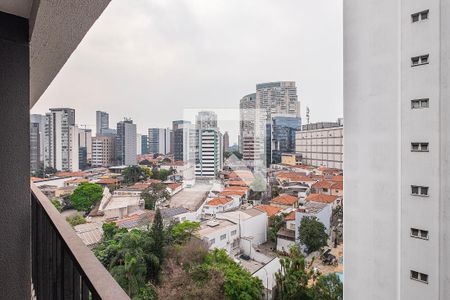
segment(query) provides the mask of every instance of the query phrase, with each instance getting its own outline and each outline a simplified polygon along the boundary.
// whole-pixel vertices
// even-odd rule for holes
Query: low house
[[[154,211],[146,210],[141,210],[133,213],[126,217],[119,220],[115,221],[115,224],[120,228],[125,228],[129,230],[134,228],[141,229],[146,229],[150,227],[153,222],[155,214],[155,212]]]
[[[316,194],[311,194],[306,197],[306,202],[310,201],[314,202],[318,202],[330,204],[332,208],[334,208],[338,205],[341,205],[342,203],[342,197],[334,196],[336,195]]]
[[[202,215],[206,218],[213,216],[219,213],[225,212],[239,207],[239,200],[237,200],[237,201],[230,197],[219,197],[208,200],[203,206]]]
[[[343,182],[336,182],[328,180],[323,180],[313,184],[311,189],[312,193],[322,194],[339,196],[342,197],[343,193]]]
[[[277,233],[277,251],[285,252],[289,252],[289,249],[296,244],[296,213],[297,212],[293,211],[284,217],[285,225],[284,227],[280,228],[280,229]]]
[[[103,178],[99,180],[96,183],[104,187],[112,186],[117,187],[120,185],[120,180],[116,178]]]
[[[268,217],[266,213],[256,209],[250,208],[251,209],[239,210],[231,211],[217,214],[216,217],[218,219],[225,219],[240,225],[240,237],[249,241],[253,245],[259,245],[267,241],[267,237]]]
[[[166,188],[170,195],[171,196],[172,196],[179,192],[183,189],[183,187],[181,183],[169,183],[168,185],[167,183],[167,188]]]
[[[288,208],[292,208],[294,209],[298,207],[298,197],[293,196],[291,195],[283,194],[275,198],[273,198],[270,202],[272,206],[275,206],[284,209]]]
[[[108,219],[120,219],[125,217],[139,210],[143,210],[145,205],[144,200],[140,199],[140,195],[128,194],[118,194],[114,193],[112,196],[107,187],[105,187],[103,191],[103,196],[98,209],[98,213],[104,215]]]
[[[74,186],[76,187],[82,183],[86,183],[90,181],[89,180],[85,178],[74,178],[72,179],[71,179],[64,181],[64,186]]]
[[[76,186],[63,186],[65,187],[60,187],[55,190],[54,196],[58,198],[59,198],[71,195],[74,191],[76,188]]]
[[[265,212],[269,218],[271,218],[271,217],[281,213],[282,209],[279,207],[274,206],[270,205],[258,205],[254,207],[254,208],[259,210]],[[270,219],[269,220],[270,223]]]
[[[239,226],[235,223],[225,219],[214,219],[204,222],[202,222],[199,230],[195,232],[195,236],[204,241],[208,243],[210,249],[214,249],[216,248],[223,249],[230,254],[231,252],[239,247]]]
[[[303,217],[316,217],[325,227],[328,234],[330,233],[330,227],[332,212],[332,207],[329,203],[323,202],[317,202],[312,201],[305,203],[305,205],[299,208],[295,213],[295,225],[296,235],[298,238],[298,228]]]
[[[77,225],[73,228],[78,236],[82,240],[85,245],[92,249],[93,248],[100,242],[103,236],[103,234],[102,223],[92,222],[93,223],[88,223]]]
[[[234,199],[240,203],[244,203],[243,202],[246,198],[247,192],[244,190],[231,190],[228,188],[226,188],[217,195],[220,197],[229,197]]]
[[[194,221],[198,220],[196,214],[183,207],[173,207],[171,208],[164,208],[160,210],[164,225],[167,226],[172,223],[175,222]]]

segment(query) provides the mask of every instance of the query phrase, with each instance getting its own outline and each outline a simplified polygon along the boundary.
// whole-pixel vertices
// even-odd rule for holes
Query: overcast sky
[[[183,118],[185,109],[238,109],[240,97],[255,91],[256,83],[284,80],[296,80],[304,123],[306,105],[311,109],[311,121],[333,121],[342,115],[342,0],[112,0],[110,5],[94,25],[45,93],[33,108],[32,113],[46,113],[50,107],[71,107],[76,109],[76,122],[87,126],[95,130],[95,110],[104,110],[110,113],[110,127],[115,128],[115,124],[124,117],[131,117],[138,127],[138,133],[145,133],[148,127],[171,127],[171,121]],[[220,123],[222,131],[229,130],[231,142],[237,142],[238,121],[228,121]]]

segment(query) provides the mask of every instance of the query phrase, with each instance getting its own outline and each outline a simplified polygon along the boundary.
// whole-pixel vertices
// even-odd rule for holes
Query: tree
[[[275,274],[276,283],[277,283],[276,299],[285,300],[294,300],[298,299],[307,300],[312,300],[308,284],[309,280],[311,279],[312,273],[307,271],[304,257],[301,255],[296,247],[291,247],[290,255],[280,259],[280,263],[281,267],[280,271]]]
[[[102,198],[103,189],[100,185],[93,183],[81,183],[74,191],[70,198],[72,206],[75,210],[89,212],[93,205],[97,202]]]
[[[164,227],[163,221],[160,210],[157,208],[154,220],[150,232],[150,236],[153,241],[153,244],[151,248],[153,254],[158,258],[159,262],[162,262],[164,258],[164,246],[165,242]],[[152,270],[152,276],[157,281],[159,280],[158,275],[160,271],[159,268],[156,270]]]
[[[164,163],[171,163],[172,162],[171,159],[170,159],[166,157],[167,158],[165,158],[161,161]]]
[[[58,172],[57,169],[56,169],[52,167],[49,166],[45,168],[44,173],[47,174],[52,175]]]
[[[60,201],[56,198],[53,198],[51,201],[51,202],[55,208],[59,211],[63,210],[62,209],[62,206]]]
[[[170,231],[170,235],[173,242],[177,244],[182,244],[188,241],[194,232],[198,230],[200,227],[200,223],[198,222],[186,221],[179,223],[177,223],[171,227]]]
[[[312,298],[315,300],[343,300],[343,285],[338,276],[334,273],[330,273],[330,274],[319,276],[314,286],[312,287],[311,292]]]
[[[141,161],[140,160],[139,165],[142,165],[149,166],[149,167],[153,165],[152,162],[151,162],[147,159],[145,159]]]
[[[261,299],[263,292],[263,285],[260,279],[251,275],[248,271],[244,269],[228,256],[224,249],[215,249],[206,255],[204,269],[207,270],[213,270],[215,269],[221,271],[225,278],[224,287],[224,293],[227,299],[237,300],[240,299]]]
[[[117,265],[111,269],[111,273],[116,280],[128,294],[128,296],[132,297],[138,294],[141,288],[141,287],[145,285],[145,278],[146,272],[143,255],[136,256],[126,252],[123,264]]]
[[[86,223],[86,219],[79,213],[76,213],[76,214],[66,217],[66,221],[73,227],[78,226],[76,225],[84,224]]]
[[[141,199],[143,199],[145,203],[145,208],[151,210],[155,210],[155,205],[158,200],[165,199],[169,199],[170,195],[166,188],[166,185],[165,185],[161,183],[153,183],[150,187],[144,190],[141,194]]]
[[[152,176],[152,172],[151,172],[150,168],[149,168],[145,166],[130,166],[123,170],[122,174],[124,177],[124,182],[130,184],[135,183],[139,181],[147,180],[148,178]]]
[[[283,215],[275,215],[270,217],[270,224],[271,224],[268,229],[268,234],[269,240],[275,243],[276,246],[277,240],[277,234],[279,230],[283,227],[285,223]]]
[[[299,240],[306,248],[307,254],[318,250],[322,247],[327,245],[327,241],[328,237],[324,224],[319,221],[316,217],[303,217],[300,223],[299,230]]]
[[[171,176],[171,171],[163,169],[157,170],[155,169],[153,172],[152,178],[154,179],[158,179],[162,181],[168,180],[167,179],[170,174]]]

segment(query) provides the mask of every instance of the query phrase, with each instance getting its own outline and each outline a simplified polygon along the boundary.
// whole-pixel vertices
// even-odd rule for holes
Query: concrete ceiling
[[[28,19],[30,16],[31,9],[33,1],[34,0],[0,0],[0,11],[26,18]]]
[[[37,0],[38,5],[33,5],[30,18],[30,108],[36,103],[74,51],[85,35],[110,2],[110,0]]]

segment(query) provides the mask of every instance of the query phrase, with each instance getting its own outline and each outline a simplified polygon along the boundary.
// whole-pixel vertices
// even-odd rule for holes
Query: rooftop
[[[177,215],[189,212],[186,208],[182,207],[174,207],[170,208],[165,208],[160,210],[160,211],[162,218],[166,219],[167,218],[171,218]]]
[[[333,195],[315,194],[311,194],[307,196],[305,200],[308,201],[320,202],[325,203],[331,203],[335,201],[338,197]]]
[[[254,208],[259,210],[262,211],[266,212],[266,213],[268,216],[269,217],[273,216],[278,213],[282,210],[281,208],[269,205],[259,205],[254,207]]]
[[[285,205],[291,205],[295,204],[298,200],[298,198],[297,197],[285,194],[284,194],[272,199],[271,202],[274,203]]]
[[[200,229],[195,233],[198,237],[203,238],[217,231],[220,231],[224,229],[232,226],[236,227],[238,226],[234,223],[228,220],[220,219],[216,219],[214,223],[218,225],[212,226],[208,225],[209,221],[202,222],[200,225]]]
[[[214,206],[224,205],[232,201],[232,199],[228,198],[215,198],[211,200],[209,200],[205,205]]]
[[[213,185],[201,182],[197,182],[193,187],[189,188],[185,188],[170,198],[169,203],[169,207],[183,207],[191,211],[197,211],[205,200],[212,186]]]

